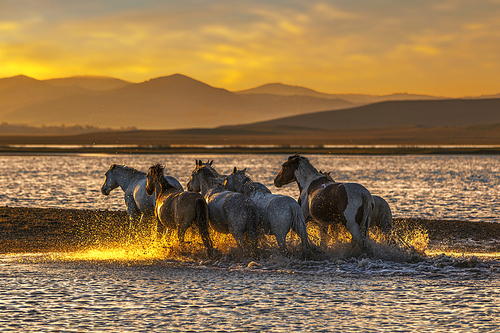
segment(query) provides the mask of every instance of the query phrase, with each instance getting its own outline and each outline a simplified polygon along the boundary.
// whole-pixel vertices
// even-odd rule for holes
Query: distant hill
[[[321,98],[340,99],[348,101],[354,104],[368,104],[382,101],[397,100],[425,100],[444,99],[444,97],[440,97],[425,95],[421,95],[401,93],[379,96],[375,95],[357,94],[331,94],[319,92],[305,87],[288,85],[280,83],[272,83],[245,90],[238,91],[235,93],[248,95],[249,94],[268,94],[286,96],[309,96]]]
[[[15,77],[0,79],[0,122],[4,122],[8,119],[3,117],[8,114],[16,111],[24,107],[36,105],[40,103],[44,103],[48,101],[55,100],[69,96],[85,96],[92,95],[92,92],[75,86],[54,86],[46,82],[30,78],[26,76],[21,75]],[[15,122],[24,123],[28,123],[30,119],[23,120],[19,119]],[[38,125],[44,124],[40,122]],[[33,121],[31,124],[35,124]]]
[[[245,128],[270,127],[291,127],[307,129],[319,129],[323,130],[344,129],[386,128],[407,126],[426,127],[459,127],[500,124],[500,99],[486,99],[466,100],[457,99],[455,100],[413,101],[387,101],[348,109],[333,111],[316,112],[250,124],[240,127]]]
[[[354,94],[327,94],[303,87],[273,83],[242,91],[234,92],[212,86],[180,74],[175,74],[138,83],[132,83],[114,78],[85,76],[45,80],[37,80],[23,75],[0,79],[0,124],[19,126],[12,130],[19,134],[24,127],[18,125],[45,127],[42,132],[48,134],[48,128],[65,133],[72,127],[81,129],[104,128],[120,129],[133,128],[157,130],[170,129],[210,128],[248,124],[252,126],[298,126],[302,128],[356,128],[398,126],[460,126],[487,125],[498,123],[499,110],[493,99],[481,98],[448,99],[432,96],[405,94],[397,94],[381,96]],[[55,129],[63,126],[67,128],[60,130]]]
[[[28,99],[18,96],[21,101],[0,113],[1,121],[16,124],[43,125],[51,126],[64,124],[68,126],[75,125],[119,128],[126,127],[135,127],[147,129],[168,129],[202,127],[212,127],[267,120],[314,111],[346,108],[354,105],[346,101],[305,96],[257,95],[241,95],[219,88],[215,88],[196,80],[179,74],[158,78],[135,84],[128,84],[120,88],[109,91],[91,91],[75,86],[61,85],[30,79],[25,95],[29,95]],[[16,90],[23,91],[22,84]],[[35,94],[37,88],[42,96]]]
[[[49,83],[54,86],[77,87],[85,89],[92,91],[107,91],[122,88],[132,83],[119,79],[107,77],[91,76],[74,76],[74,77],[51,79],[43,81]]]

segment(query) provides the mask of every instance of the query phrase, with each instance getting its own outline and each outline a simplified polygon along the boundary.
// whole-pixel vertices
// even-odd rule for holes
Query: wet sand
[[[126,212],[120,211],[59,209],[51,208],[22,208],[0,207],[0,253],[13,253],[60,252],[80,250],[104,243],[121,242],[128,229],[128,220]],[[500,223],[471,222],[465,221],[413,219],[395,219],[394,224],[399,229],[418,229],[427,231],[429,238],[428,249],[431,251],[451,249],[460,252],[500,252]]]

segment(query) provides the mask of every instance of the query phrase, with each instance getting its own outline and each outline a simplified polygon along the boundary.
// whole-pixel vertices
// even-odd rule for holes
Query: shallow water
[[[497,192],[500,187],[500,156],[457,155],[435,156],[424,155],[392,156],[348,156],[308,155],[311,161],[319,170],[332,172],[332,177],[339,182],[357,182],[362,184],[374,194],[384,197],[390,204],[395,218],[457,219],[461,220],[498,222],[500,214],[500,197]],[[216,169],[222,173],[229,173],[235,165],[240,168],[248,167],[253,180],[264,183],[273,192],[298,198],[298,187],[294,183],[279,189],[273,186],[273,181],[287,155],[185,155],[42,155],[0,156],[0,205],[16,207],[44,207],[124,210],[123,193],[120,189],[114,190],[108,198],[99,193],[106,171],[111,163],[124,164],[146,172],[153,163],[164,163],[168,174],[175,177],[185,186],[194,167],[194,159],[214,159]]]
[[[479,274],[475,271],[453,268],[435,268],[431,274],[416,274],[402,271],[390,274],[374,274],[374,269],[355,261],[338,265],[330,263],[316,263],[304,268],[280,270],[266,268],[252,269],[241,267],[223,269],[194,264],[177,266],[174,262],[157,263],[153,265],[127,265],[63,262],[51,260],[29,263],[26,256],[4,256],[0,264],[0,328],[2,332],[15,331],[140,331],[147,332],[160,331],[261,332],[305,331],[316,332],[349,331],[431,332],[480,332],[493,331],[499,328],[500,292],[497,273]],[[353,270],[349,265],[359,267]]]
[[[436,255],[416,258],[403,253],[379,253],[371,258],[358,257],[347,250],[320,261],[308,261],[269,254],[251,265],[248,258],[226,256],[213,261],[190,255],[178,259],[161,252],[148,253],[141,247],[136,253],[128,246],[115,249],[98,248],[78,253],[68,253],[0,255],[0,332],[46,331],[157,332],[163,331],[250,332],[258,331],[281,332],[383,331],[392,332],[484,332],[500,330],[500,279],[500,255],[485,258]],[[498,156],[336,156],[314,155],[308,156],[318,169],[331,172],[335,180],[360,182],[373,193],[386,197],[396,218],[412,217],[497,222],[500,211],[498,192],[500,181],[500,165]],[[145,171],[153,163],[164,162],[169,173],[186,185],[195,159],[215,159],[215,166],[221,173],[228,173],[234,166],[250,168],[253,179],[269,186],[272,191],[298,197],[295,183],[278,190],[271,184],[287,155],[43,155],[23,156],[0,156],[0,206],[44,207],[124,210],[123,192],[117,188],[109,197],[101,196],[100,189],[105,172],[111,163],[125,164]]]

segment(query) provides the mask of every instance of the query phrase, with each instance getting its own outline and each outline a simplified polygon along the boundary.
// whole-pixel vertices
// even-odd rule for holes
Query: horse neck
[[[155,197],[158,198],[162,194],[169,191],[170,190],[176,188],[174,187],[168,183],[168,182],[163,176],[159,179],[155,180],[154,184],[155,190]]]
[[[223,186],[215,180],[217,179],[215,178],[209,178],[199,177],[201,178],[200,181],[201,193],[204,197],[209,191],[217,189],[218,186],[225,190]]]
[[[304,189],[306,189],[312,181],[322,176],[320,172],[310,163],[305,161],[301,161],[298,166],[297,170],[295,171],[295,175],[297,183],[299,187],[300,193]]]
[[[270,194],[271,192],[266,186],[258,182],[247,181],[241,186],[241,190],[240,192],[248,196],[264,196]]]
[[[252,186],[253,182],[247,177],[240,178],[238,175],[235,181],[233,178],[234,185],[235,183],[235,188],[237,192],[241,192],[241,193],[245,192],[252,191]]]
[[[129,170],[122,168],[118,167],[114,170],[114,174],[117,176],[115,178],[120,187],[125,192],[134,176],[134,172],[133,170]]]

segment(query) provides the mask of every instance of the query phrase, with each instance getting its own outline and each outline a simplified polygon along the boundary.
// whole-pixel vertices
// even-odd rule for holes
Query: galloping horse
[[[206,166],[200,161],[196,161],[196,166],[187,185],[188,190],[197,192],[200,191],[205,198],[208,204],[210,225],[215,231],[225,234],[231,233],[240,248],[245,249],[249,246],[252,257],[257,255],[257,233],[259,212],[257,207],[254,202],[243,194],[226,190],[221,183],[221,179],[212,172],[210,167]],[[250,244],[247,247],[245,240],[245,233],[247,240]]]
[[[195,222],[209,257],[211,257],[213,252],[213,245],[209,235],[208,205],[201,194],[193,192],[182,191],[171,185],[167,179],[163,176],[164,167],[159,164],[151,166],[147,175],[147,180],[146,191],[148,195],[155,194],[156,199],[155,214],[158,220],[158,234],[160,235],[164,232],[166,228],[177,228],[179,242],[183,243],[186,230]]]
[[[334,181],[328,176],[321,173],[310,163],[308,159],[299,155],[292,155],[283,164],[280,171],[273,182],[277,188],[295,181],[298,183],[300,193],[299,202],[302,208],[306,220],[311,218],[321,224],[323,233],[327,226],[340,220],[346,227],[352,236],[352,238],[359,246],[363,251],[371,251],[366,241],[366,237],[374,204],[373,199],[369,191],[361,185],[356,183],[338,183]]]
[[[278,245],[282,252],[286,252],[286,237],[291,228],[301,238],[302,251],[305,256],[307,252],[310,249],[306,225],[303,213],[296,200],[288,196],[272,194],[270,190],[264,185],[258,182],[253,182],[246,174],[246,169],[239,170],[235,167],[230,175],[226,176],[224,187],[229,190],[239,192],[247,196],[254,201],[260,210],[261,214],[261,227],[266,234],[273,234],[276,238]]]
[[[125,192],[124,197],[127,210],[130,220],[130,229],[136,224],[136,220],[140,217],[139,222],[142,222],[143,216],[148,215],[153,216],[155,204],[155,197],[148,195],[145,190],[147,181],[145,173],[130,167],[115,164],[111,164],[105,175],[105,180],[101,188],[102,194],[106,196],[110,194],[111,191],[119,187]],[[182,185],[173,177],[167,176],[169,183],[182,190]]]

